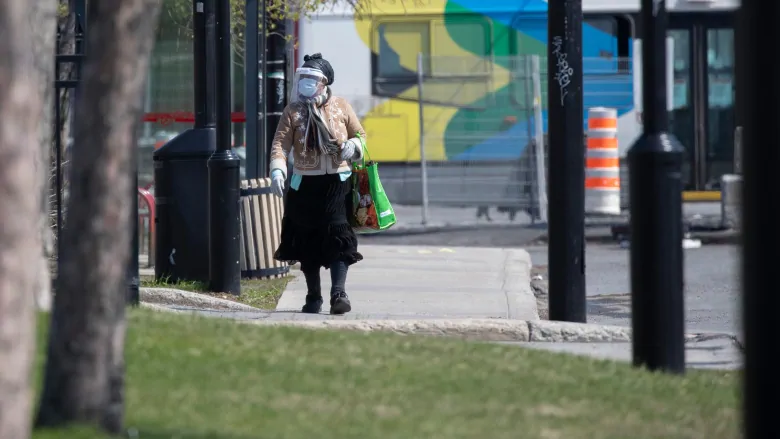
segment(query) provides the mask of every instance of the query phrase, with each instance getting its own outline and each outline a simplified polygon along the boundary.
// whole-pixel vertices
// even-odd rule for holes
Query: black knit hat
[[[334,73],[333,69],[331,65],[327,60],[323,59],[321,53],[316,53],[312,55],[304,55],[304,63],[302,67],[305,67],[319,70],[324,74],[327,80],[327,85],[331,85],[334,81]]]

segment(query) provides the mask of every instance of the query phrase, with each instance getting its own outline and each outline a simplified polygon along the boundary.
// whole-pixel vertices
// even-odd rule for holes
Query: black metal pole
[[[75,54],[86,54],[88,37],[87,20],[87,9],[86,0],[74,0],[72,12],[76,15],[75,20]],[[75,77],[78,82],[70,95],[69,101],[70,127],[71,138],[66,140],[65,154],[69,158],[65,161],[70,161],[70,156],[72,149],[71,140],[75,131],[74,126],[76,118],[76,102],[80,99],[81,93],[81,79],[83,70],[83,61],[74,65]]]
[[[61,108],[62,102],[60,91],[64,88],[60,84],[60,78],[59,55],[55,55],[55,106],[54,110],[55,124],[54,130],[55,162],[55,185],[56,195],[55,199],[56,207],[56,237],[58,260],[59,262],[59,251],[61,240],[62,223],[63,217],[62,213],[63,203],[62,185],[63,181],[62,176],[62,125],[63,125]],[[57,43],[59,48],[59,40]]]
[[[220,0],[204,0],[204,13],[205,17],[202,37],[204,42],[204,56],[196,67],[200,66],[202,70],[201,84],[196,83],[195,86],[201,85],[204,92],[203,96],[204,100],[203,106],[205,114],[205,118],[203,127],[208,128],[215,128],[217,123],[217,77],[218,65],[216,61],[219,39],[217,28],[217,2]]]
[[[131,182],[130,195],[131,208],[130,217],[131,232],[130,247],[130,256],[127,262],[127,266],[128,288],[127,292],[126,303],[132,306],[136,307],[140,305],[140,284],[139,261],[139,222],[138,213],[139,209],[138,178],[138,148],[134,147],[130,155],[131,164],[130,169],[130,178]],[[133,136],[133,145],[137,145],[138,138],[137,137],[138,129]],[[148,258],[152,257],[150,248]],[[150,221],[155,220],[150,217]]]
[[[139,245],[138,196],[138,150],[134,147],[131,157],[132,162],[131,171],[132,175],[131,179],[132,183],[131,192],[131,208],[130,217],[131,225],[130,256],[127,267],[128,284],[127,303],[133,306],[139,306],[140,302],[140,294],[139,290],[140,286],[139,259]]]
[[[775,322],[780,298],[773,289],[777,270],[774,258],[768,257],[766,252],[775,251],[780,242],[780,230],[777,225],[776,197],[780,196],[780,187],[777,183],[777,165],[780,161],[780,152],[775,141],[779,109],[770,103],[780,94],[780,83],[766,79],[766,73],[771,71],[780,31],[776,21],[780,18],[780,3],[772,0],[743,0],[737,15],[736,39],[735,44],[737,92],[737,113],[741,115],[743,149],[742,154],[743,171],[742,264],[744,353],[743,411],[745,439],[767,439],[777,437],[777,417],[774,405],[780,382],[772,356],[779,332]]]
[[[585,174],[583,118],[582,8],[582,0],[549,0],[548,5],[548,110],[549,166],[550,170],[548,215],[549,219],[549,316],[551,320],[585,322],[587,317],[586,306],[584,228],[584,184]]]
[[[245,46],[245,95],[246,133],[246,157],[245,174],[247,179],[254,179],[262,176],[260,169],[261,155],[259,150],[261,134],[260,129],[261,124],[259,110],[260,91],[259,82],[260,67],[259,62],[259,3],[265,4],[264,0],[246,0]]]
[[[268,46],[267,35],[269,27],[269,19],[267,11],[267,6],[268,0],[262,0],[260,13],[261,21],[261,30],[259,36],[260,54],[261,52],[260,61],[259,102],[258,104],[261,115],[260,132],[258,135],[258,149],[259,173],[258,177],[265,177],[270,175],[270,171],[268,168],[270,161],[266,161],[266,157],[270,156],[270,144],[267,144],[267,139],[266,135],[269,126],[267,122],[266,111],[266,104],[267,98],[265,85],[268,74]]]
[[[630,203],[631,207],[630,224],[631,247],[630,256],[633,341],[633,365],[673,373],[685,373],[683,277],[683,263],[682,184],[681,171],[684,149],[669,131],[666,88],[666,41],[667,17],[665,0],[642,0],[642,60],[644,132],[628,152]]]
[[[203,128],[207,126],[207,61],[206,49],[207,45],[206,28],[208,19],[207,15],[206,6],[203,0],[193,0],[193,53],[194,109],[194,128]],[[213,22],[213,7],[211,9],[212,20]]]
[[[266,36],[266,54],[264,60],[264,74],[263,78],[264,90],[265,137],[262,176],[267,177],[270,171],[267,167],[270,162],[270,151],[275,131],[287,102],[286,91],[286,58],[285,54],[286,42],[286,28],[284,20],[274,20],[266,14],[265,23],[269,24]]]
[[[212,62],[216,62],[216,127],[217,149],[208,161],[209,184],[209,288],[213,292],[240,294],[240,195],[239,191],[240,175],[240,159],[231,148],[231,111],[230,24],[230,0],[216,0],[216,24],[217,32],[216,57]]]
[[[270,144],[266,145],[267,141],[266,136],[268,129],[265,104],[267,100],[265,85],[268,74],[268,69],[267,62],[268,58],[267,51],[267,40],[266,36],[268,29],[268,21],[267,6],[268,0],[261,0],[261,6],[260,13],[261,29],[258,36],[260,56],[260,77],[258,86],[259,90],[259,95],[258,108],[260,120],[258,138],[258,177],[265,177],[270,175],[268,168],[270,161],[266,161],[266,157],[270,157]]]

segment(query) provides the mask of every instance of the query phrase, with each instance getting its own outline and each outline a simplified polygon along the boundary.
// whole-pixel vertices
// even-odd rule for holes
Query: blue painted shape
[[[498,160],[516,158],[520,157],[529,143],[528,131],[526,121],[515,124],[510,128],[493,136],[461,153],[449,158],[452,160]]]
[[[530,141],[530,137],[528,131],[528,121],[522,121],[515,124],[509,129],[487,139],[482,142],[471,147],[462,153],[450,157],[450,160],[494,160],[515,159],[521,157]],[[548,110],[542,111],[543,129],[545,133],[548,131]],[[618,117],[622,116],[632,109],[630,106],[622,109],[618,108]],[[587,130],[587,120],[584,121],[583,128],[583,132]],[[532,118],[530,122],[532,127],[534,126]],[[584,118],[587,119],[587,111]]]
[[[617,109],[619,117],[633,109],[633,74],[618,73],[617,56],[617,39],[612,34],[584,22],[583,27],[583,77],[583,103],[585,109],[598,106],[608,107]],[[492,0],[488,2],[481,0],[450,0],[466,9],[486,16],[495,22],[500,23],[542,43],[547,44],[547,2],[542,0]],[[515,159],[522,155],[529,142],[528,121],[523,120],[508,129],[493,136],[457,155],[450,157],[451,160],[490,160]],[[543,111],[543,129],[547,133],[548,125],[547,111]],[[583,130],[587,129],[587,109],[583,115]],[[633,43],[629,41],[629,60],[633,55]],[[611,54],[613,58],[604,57],[605,54]],[[543,87],[546,87],[546,77],[543,81]]]
[[[486,15],[491,14],[511,12],[521,12],[526,13],[543,12],[547,12],[547,2],[542,0],[491,0],[487,1],[483,0],[448,0],[451,2],[469,10]]]
[[[523,13],[521,17],[505,12],[484,14],[493,20],[513,29],[527,37],[542,43],[546,44],[548,36],[547,21],[547,13],[535,14],[527,14]],[[600,57],[609,52],[613,56],[617,56],[617,40],[613,35],[587,23],[583,23],[583,58]],[[480,10],[476,13],[482,13]]]

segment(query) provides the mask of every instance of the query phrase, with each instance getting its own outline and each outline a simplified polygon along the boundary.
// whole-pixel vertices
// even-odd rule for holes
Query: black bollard
[[[214,61],[217,65],[215,94],[216,100],[216,132],[217,148],[208,161],[209,199],[209,289],[213,292],[240,294],[240,186],[240,159],[231,149],[231,89],[230,62],[230,0],[216,0],[216,54]]]
[[[549,0],[548,5],[548,112],[549,162],[548,207],[549,229],[549,316],[551,320],[578,322],[586,323],[585,247],[584,238],[585,158],[584,143],[582,33],[582,0]]]
[[[682,168],[684,149],[669,131],[666,88],[666,41],[667,17],[665,0],[642,0],[642,60],[644,132],[628,152],[630,204],[631,208],[630,225],[631,247],[630,255],[633,343],[633,365],[650,369],[683,374],[685,369],[683,279]]]
[[[743,177],[742,242],[742,321],[744,337],[743,410],[745,439],[768,439],[778,437],[776,403],[780,381],[772,356],[777,345],[778,328],[775,324],[780,297],[774,289],[777,268],[776,260],[771,256],[780,244],[780,229],[777,225],[776,201],[780,195],[780,186],[777,181],[777,166],[780,161],[780,151],[777,144],[778,107],[774,103],[780,92],[780,84],[770,78],[780,32],[777,21],[780,17],[780,4],[775,0],[743,0],[737,15],[735,50],[736,82],[736,111],[743,138],[742,163]]]

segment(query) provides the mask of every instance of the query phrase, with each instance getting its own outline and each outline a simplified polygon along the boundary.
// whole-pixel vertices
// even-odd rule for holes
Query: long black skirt
[[[347,220],[347,213],[352,203],[351,186],[349,180],[342,182],[338,173],[314,176],[304,176],[297,190],[290,188],[286,195],[284,216],[282,222],[281,242],[274,255],[275,259],[290,263],[300,262],[303,268],[323,267],[328,268],[334,261],[343,261],[349,266],[364,258],[358,251],[358,244],[356,235]]]

